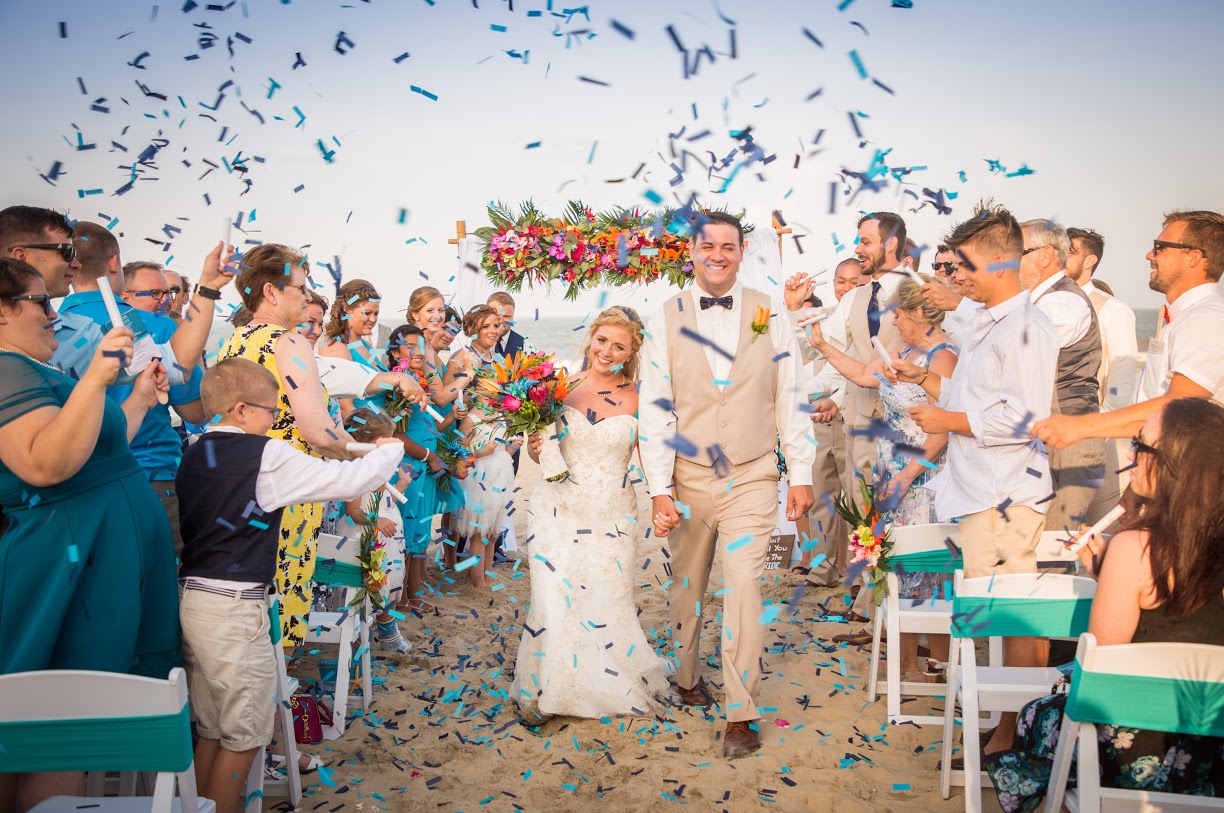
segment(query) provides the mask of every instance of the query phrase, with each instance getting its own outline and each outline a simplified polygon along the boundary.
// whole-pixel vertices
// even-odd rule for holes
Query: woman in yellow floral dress
[[[317,363],[310,343],[293,330],[307,319],[309,264],[297,250],[278,244],[262,244],[242,257],[242,272],[236,287],[254,318],[247,326],[237,329],[221,348],[219,358],[242,357],[266,367],[277,377],[280,388],[276,404],[250,405],[274,411],[274,423],[268,434],[314,456],[342,459],[354,457],[346,448],[348,437],[328,412],[328,394],[320,382]],[[280,611],[283,636],[287,645],[299,645],[304,641],[311,602],[317,538],[324,511],[322,503],[291,506],[283,512],[275,587],[282,597]],[[375,377],[368,386],[375,389],[399,388],[409,398],[424,397],[417,383],[405,375],[386,373]]]

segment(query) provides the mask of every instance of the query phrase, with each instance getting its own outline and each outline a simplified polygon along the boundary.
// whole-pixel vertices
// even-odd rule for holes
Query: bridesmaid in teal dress
[[[180,662],[174,549],[165,512],[128,447],[129,419],[137,426],[154,399],[153,370],[140,377],[133,395],[122,405],[106,397],[105,390],[120,370],[116,358],[103,354],[132,348],[131,332],[124,329],[110,331],[79,383],[47,364],[58,343],[49,327],[55,316],[40,273],[21,261],[0,258],[0,397],[0,505],[10,525],[0,539],[0,674],[49,669],[78,669],[128,673],[163,678]]]

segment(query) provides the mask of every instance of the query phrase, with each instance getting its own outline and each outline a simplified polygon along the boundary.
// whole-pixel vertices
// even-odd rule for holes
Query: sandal
[[[303,753],[299,753],[299,773],[302,774],[317,772],[320,768],[329,766],[330,761],[325,761],[317,755]],[[287,766],[287,759],[285,755],[269,754],[269,758],[272,768],[283,771]],[[301,758],[309,757],[307,764],[304,768],[301,764]]]
[[[806,576],[810,574],[811,569],[812,568],[798,565],[790,567],[789,574],[796,575]]]

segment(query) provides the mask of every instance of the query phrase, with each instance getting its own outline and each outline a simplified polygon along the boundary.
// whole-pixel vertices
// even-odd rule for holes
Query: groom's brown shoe
[[[698,683],[692,689],[685,689],[676,684],[676,689],[682,702],[686,705],[705,707],[711,705],[713,701],[709,693],[703,678],[699,678]]]
[[[734,759],[746,756],[758,750],[761,746],[759,735],[751,726],[751,721],[728,722],[723,741],[723,753],[725,758]]]

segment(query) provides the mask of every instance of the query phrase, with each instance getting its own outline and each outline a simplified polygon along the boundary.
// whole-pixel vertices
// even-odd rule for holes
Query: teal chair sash
[[[954,596],[952,624],[953,635],[960,638],[1026,636],[1047,637],[1076,637],[1087,631],[1092,602],[1091,598],[1047,599],[1034,598],[970,597]]]
[[[932,550],[894,556],[890,558],[889,563],[893,570],[902,569],[907,572],[944,573],[952,573],[956,570],[964,568],[963,556],[952,557],[947,549]]]
[[[1066,710],[1067,716],[1078,722],[1105,724],[1144,729],[1224,738],[1224,685],[1212,682],[1084,672],[1078,659],[1075,664]]]
[[[316,563],[313,581],[319,584],[328,586],[360,588],[364,583],[361,565],[347,563],[321,557]]]
[[[188,704],[184,704],[180,712],[168,715],[125,718],[56,720],[0,722],[0,773],[67,771],[137,771],[184,772],[192,763],[192,747]]]

